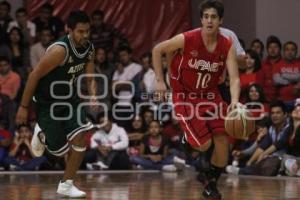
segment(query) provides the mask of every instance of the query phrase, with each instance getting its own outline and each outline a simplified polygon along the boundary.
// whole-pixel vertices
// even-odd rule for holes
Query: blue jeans
[[[5,158],[4,163],[9,166],[10,165],[14,165],[16,166],[16,170],[23,171],[27,171],[34,170],[40,166],[40,165],[46,161],[47,161],[46,157],[42,156],[43,157],[37,157],[30,160],[22,164],[15,158],[10,156],[9,156]]]
[[[149,159],[144,158],[140,156],[133,156],[130,158],[132,163],[137,165],[141,165],[144,169],[149,170],[161,170],[164,165],[173,164],[173,160],[174,156],[173,155],[169,155],[161,161],[159,162],[155,162]]]

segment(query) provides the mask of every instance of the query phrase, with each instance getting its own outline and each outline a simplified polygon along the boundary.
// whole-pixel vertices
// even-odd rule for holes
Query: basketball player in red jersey
[[[184,138],[192,148],[201,152],[196,167],[198,174],[197,178],[204,186],[203,196],[208,199],[221,199],[222,197],[217,188],[217,181],[224,168],[227,164],[229,148],[228,139],[224,127],[224,119],[221,115],[226,116],[226,112],[227,108],[221,97],[217,86],[220,77],[225,69],[227,68],[230,80],[231,108],[235,107],[239,100],[240,90],[240,85],[236,55],[232,42],[219,33],[219,28],[223,20],[224,8],[222,3],[217,0],[205,0],[201,5],[200,9],[202,28],[189,31],[178,35],[168,40],[162,42],[156,45],[153,50],[153,62],[157,79],[156,86],[157,91],[161,92],[166,91],[166,86],[164,82],[161,60],[162,54],[168,54],[173,53],[173,58],[169,68],[170,80],[170,84],[172,88],[172,98],[176,115],[184,132]]]

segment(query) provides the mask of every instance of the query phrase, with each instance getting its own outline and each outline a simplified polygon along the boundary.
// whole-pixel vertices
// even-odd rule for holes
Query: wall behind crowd
[[[29,1],[25,1],[27,9],[29,12],[30,17],[37,16],[39,9],[45,2],[51,3],[55,8],[54,15],[59,16],[64,20],[67,18],[71,10],[81,9],[90,14],[96,9],[100,9],[104,11],[105,15],[104,21],[112,24],[128,37],[129,41],[135,50],[134,54],[138,56],[152,49],[155,44],[161,41],[169,38],[179,33],[190,29],[191,27],[189,11],[189,0],[121,0],[81,1],[67,0],[63,1],[49,0],[33,0]]]
[[[287,0],[289,1],[281,0],[223,0],[225,8],[225,18],[223,26],[231,29],[237,33],[237,35],[245,41],[247,46],[249,46],[251,41],[255,38],[260,38],[264,43],[267,37],[272,34],[277,36],[284,42],[291,40],[295,42],[299,45],[300,43],[300,29],[298,25],[299,24],[300,14],[299,10],[300,6],[300,0]],[[198,27],[200,23],[199,5],[204,0],[191,0],[191,8],[193,11],[191,14],[193,27]]]

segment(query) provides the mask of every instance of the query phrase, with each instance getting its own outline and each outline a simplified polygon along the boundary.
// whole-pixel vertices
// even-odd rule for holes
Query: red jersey
[[[298,61],[297,61],[290,63],[286,62],[283,58],[282,60],[275,64],[272,70],[272,75],[278,74],[291,73],[299,74],[300,72],[300,62]],[[295,83],[291,83],[287,85],[283,85],[279,87],[278,91],[279,95],[279,98],[284,101],[292,101],[299,97],[298,95],[294,94],[294,88],[296,84],[296,81]]]
[[[230,48],[232,44],[231,41],[226,38],[219,33],[217,37],[217,44],[213,52],[208,52],[204,44],[203,39],[201,33],[201,29],[197,29],[183,33],[184,37],[184,48],[182,52],[177,52],[174,57],[171,63],[170,76],[170,84],[173,90],[173,93],[194,93],[198,96],[205,95],[212,92],[216,94],[217,98],[219,95],[220,97],[217,85],[218,85],[219,79],[223,72],[225,68],[227,56]]]

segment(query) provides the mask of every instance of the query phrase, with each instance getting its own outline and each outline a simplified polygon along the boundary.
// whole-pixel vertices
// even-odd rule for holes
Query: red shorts
[[[224,121],[228,105],[223,101],[219,98],[216,100],[210,101],[206,99],[198,99],[190,100],[178,98],[173,97],[173,103],[175,114],[179,122],[187,140],[189,144],[193,147],[198,147],[204,144],[212,138],[212,134],[225,134]]]

